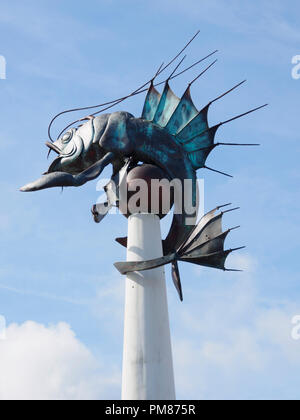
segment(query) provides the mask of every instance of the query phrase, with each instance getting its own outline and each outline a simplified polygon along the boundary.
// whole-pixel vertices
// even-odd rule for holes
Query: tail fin
[[[136,262],[122,262],[113,264],[121,274],[127,274],[131,272],[148,270],[163,266],[170,263],[172,264],[172,278],[177,291],[181,300],[183,300],[183,296],[179,270],[178,265],[178,261],[193,263],[194,264],[219,269],[226,271],[233,271],[225,269],[225,263],[229,254],[244,247],[226,250],[224,249],[224,245],[226,238],[231,231],[239,227],[236,227],[223,232],[222,227],[222,219],[224,214],[236,210],[236,208],[219,212],[220,209],[231,204],[218,207],[206,214],[202,218],[192,231],[189,237],[179,248],[177,252],[163,257],[148,261]]]

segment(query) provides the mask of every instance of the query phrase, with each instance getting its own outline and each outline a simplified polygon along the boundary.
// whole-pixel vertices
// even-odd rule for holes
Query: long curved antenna
[[[214,51],[203,58],[194,63],[180,72],[176,74],[171,77],[153,85],[155,88],[164,84],[168,81],[172,80],[178,77],[184,73],[191,69],[205,60],[218,52],[218,50]],[[121,99],[119,102],[115,102],[114,104],[92,114],[94,116],[102,112],[107,110],[121,102],[123,101]],[[132,96],[134,96],[142,93],[147,92],[148,88],[135,93],[134,94],[127,97],[126,99]],[[213,65],[214,65],[217,60],[216,60],[200,74],[199,77],[203,74]],[[79,121],[74,121],[76,122],[71,123],[67,128],[74,124]]]
[[[156,74],[155,77],[145,83],[137,89],[132,93],[122,98],[102,104],[100,104],[93,106],[76,108],[64,111],[56,115],[51,121],[48,128],[48,134],[49,138],[53,143],[53,140],[51,134],[51,128],[54,122],[58,117],[67,113],[75,112],[79,111],[92,109],[97,108],[122,101],[137,93],[146,86],[157,77],[164,71],[182,54],[198,35],[201,31],[199,29],[194,36],[191,39],[183,48],[169,63],[164,66],[161,66],[159,70]]]
[[[105,103],[101,105],[92,107],[93,108],[104,106],[108,105],[108,106],[98,111],[93,113],[92,115],[95,116],[117,105],[125,100],[130,98],[131,97],[148,91],[148,88],[140,90],[139,90],[125,97],[121,98],[118,100]],[[214,51],[203,58],[194,63],[180,72],[174,75],[169,79],[172,80],[180,76],[205,60],[218,52],[218,50]],[[79,122],[81,120],[75,120],[63,129],[58,136],[59,138],[64,132],[64,131],[71,127],[75,124]],[[167,79],[154,85],[155,87],[157,87],[164,84],[169,80]],[[154,83],[153,82],[156,77],[158,76],[159,72],[158,72],[154,79],[153,78],[150,82]],[[214,64],[215,64],[215,62],[209,66],[209,68]],[[209,70],[207,68],[205,71]],[[81,110],[83,109],[79,109],[77,110]]]
[[[148,81],[129,95],[123,97],[116,100],[107,102],[107,103],[95,105],[96,106],[90,106],[86,107],[76,108],[64,111],[56,115],[51,121],[48,128],[48,134],[49,138],[53,143],[53,140],[51,136],[51,128],[55,120],[59,117],[65,114],[80,111],[93,109],[112,104],[112,106],[113,106],[121,102],[134,95],[139,93],[139,91],[149,84],[151,82],[160,74],[162,65],[161,65],[159,69],[156,73],[154,77],[149,81]],[[75,123],[73,123],[67,127],[60,133],[58,137],[68,128],[72,125]],[[79,120],[75,121],[79,123]]]
[[[85,110],[91,109],[103,106],[110,105],[103,109],[99,111],[92,114],[90,116],[94,116],[100,113],[113,107],[122,102],[130,97],[141,93],[147,91],[148,87],[147,89],[143,89],[149,82],[152,84],[157,76],[161,73],[164,63],[162,63],[155,74],[155,76],[149,81],[145,83],[145,84],[129,95],[122,98],[120,98],[114,101],[112,101],[94,106],[75,109],[67,111],[65,111],[59,114],[54,118],[50,124],[53,124],[56,118],[63,114],[76,111]],[[82,120],[80,119],[79,119],[74,121],[68,125],[59,133],[58,138],[63,134],[66,130]],[[51,129],[51,126],[49,126],[48,132],[49,138],[50,136],[49,129]],[[52,138],[51,141],[53,141]],[[139,90],[142,89],[144,90]]]

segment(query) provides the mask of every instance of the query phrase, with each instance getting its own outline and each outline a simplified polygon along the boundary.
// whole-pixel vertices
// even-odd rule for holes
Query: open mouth
[[[62,153],[61,152],[61,151],[57,146],[52,143],[48,142],[46,142],[46,146],[51,150],[58,154]]]

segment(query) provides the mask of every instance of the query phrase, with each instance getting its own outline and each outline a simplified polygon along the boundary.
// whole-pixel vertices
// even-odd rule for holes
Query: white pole
[[[167,298],[164,268],[160,267],[152,270],[129,274],[126,280],[125,315],[123,364],[122,395],[122,400],[175,400],[175,390],[171,344]],[[160,222],[159,217],[153,214],[136,214],[129,217],[128,228],[128,242],[127,261],[143,261],[163,256],[161,237]]]

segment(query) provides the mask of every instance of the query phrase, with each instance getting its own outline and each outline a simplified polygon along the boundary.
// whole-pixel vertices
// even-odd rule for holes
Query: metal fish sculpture
[[[169,180],[178,179],[184,184],[184,180],[190,180],[193,186],[191,200],[196,207],[196,170],[203,168],[226,174],[207,167],[206,160],[211,151],[220,145],[229,145],[229,143],[215,143],[216,132],[222,125],[262,108],[259,107],[210,128],[208,122],[208,111],[212,104],[241,85],[243,81],[211,102],[199,111],[192,101],[190,91],[191,85],[213,65],[215,61],[197,76],[188,86],[181,98],[175,95],[170,86],[170,80],[178,76],[209,57],[216,51],[179,73],[175,74],[185,57],[180,62],[172,73],[164,82],[164,88],[161,95],[156,88],[155,79],[179,57],[195,37],[198,32],[176,57],[165,66],[161,66],[153,78],[141,87],[125,97],[105,104],[68,111],[62,113],[99,107],[103,108],[90,116],[77,121],[88,121],[77,127],[72,127],[67,131],[63,131],[57,141],[46,142],[47,147],[58,155],[42,178],[21,188],[23,192],[35,191],[55,187],[79,187],[99,176],[107,165],[113,164],[113,176],[117,176],[120,170],[128,164],[128,158],[133,165],[141,162],[155,165],[163,170]],[[170,231],[164,243],[164,259],[139,263],[117,263],[116,266],[121,273],[125,274],[131,271],[144,270],[171,263],[173,280],[182,300],[182,291],[177,262],[179,260],[221,269],[225,269],[225,259],[231,251],[224,251],[224,242],[228,232],[222,233],[221,224],[222,214],[215,216],[217,209],[209,213],[201,219],[200,223],[191,225],[190,221],[191,215],[186,213],[184,204],[182,214],[175,214]],[[116,112],[95,116],[99,113],[122,102],[126,99],[146,91],[147,94],[141,118],[136,118],[128,112]],[[100,221],[96,209],[94,208],[95,221]],[[52,141],[50,130],[54,118],[49,126],[49,136]]]

